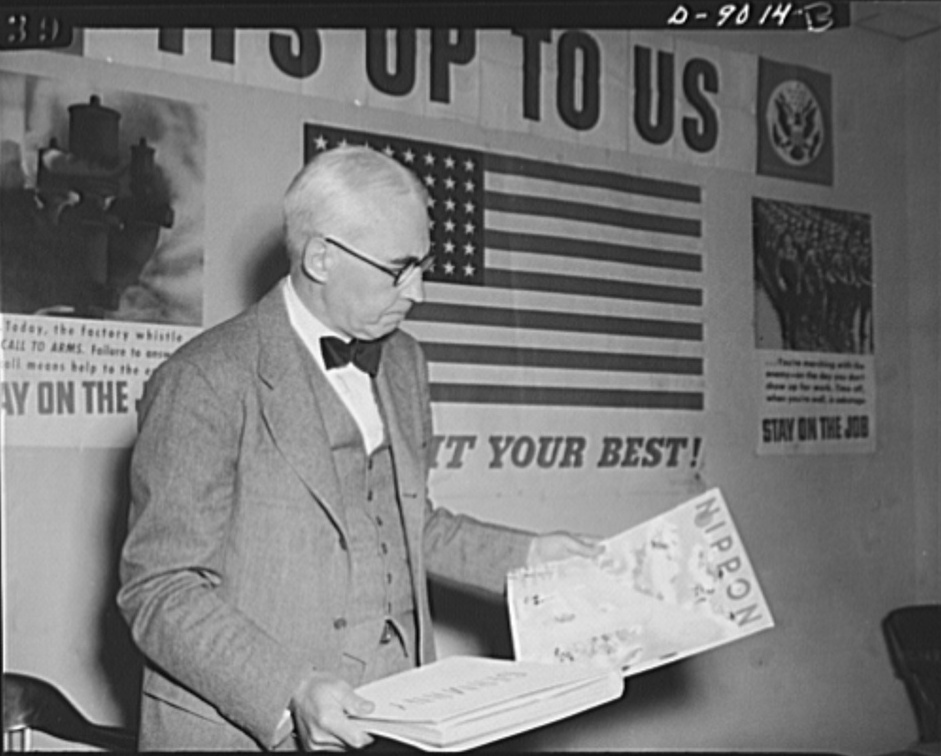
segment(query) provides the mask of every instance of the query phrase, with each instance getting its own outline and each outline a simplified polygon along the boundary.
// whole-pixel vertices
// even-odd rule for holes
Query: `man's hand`
[[[374,704],[358,696],[347,682],[331,674],[315,672],[301,684],[291,700],[290,710],[294,720],[296,736],[300,747],[306,750],[343,750],[348,747],[362,748],[372,743],[373,739],[350,715],[366,716],[374,710]]]
[[[526,566],[532,567],[549,562],[579,556],[590,558],[600,555],[603,551],[603,547],[599,545],[599,539],[592,536],[571,534],[566,532],[559,531],[536,536],[531,543],[527,557]]]

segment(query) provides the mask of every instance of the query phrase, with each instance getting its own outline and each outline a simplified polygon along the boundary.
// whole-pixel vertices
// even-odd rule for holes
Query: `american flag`
[[[704,404],[701,188],[695,185],[569,164],[566,160],[550,161],[311,123],[305,125],[305,160],[340,144],[365,144],[395,158],[416,172],[428,191],[430,236],[436,264],[425,275],[425,302],[415,305],[403,327],[421,340],[429,362],[432,402],[441,403],[702,411]]]

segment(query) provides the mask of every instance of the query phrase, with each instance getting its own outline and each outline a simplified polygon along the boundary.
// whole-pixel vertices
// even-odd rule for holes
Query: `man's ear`
[[[327,259],[327,246],[325,241],[319,237],[314,237],[307,242],[302,253],[300,262],[302,270],[307,277],[317,282],[322,283],[326,281],[328,269]]]

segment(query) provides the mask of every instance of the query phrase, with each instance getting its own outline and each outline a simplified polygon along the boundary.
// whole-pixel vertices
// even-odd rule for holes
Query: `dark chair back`
[[[883,630],[896,675],[902,680],[913,707],[918,730],[919,741],[924,743],[941,741],[941,604],[902,606],[890,612],[883,621]]]
[[[5,745],[8,735],[18,732],[40,731],[66,741],[84,744],[111,751],[135,751],[137,747],[136,734],[127,729],[96,724],[89,721],[63,693],[50,683],[32,676],[4,672],[2,676],[3,729]]]

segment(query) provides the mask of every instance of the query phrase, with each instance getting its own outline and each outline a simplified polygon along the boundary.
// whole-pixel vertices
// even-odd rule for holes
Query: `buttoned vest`
[[[333,389],[317,394],[341,488],[343,513],[347,528],[346,538],[352,567],[350,595],[344,619],[347,624],[344,653],[367,662],[368,669],[373,658],[379,651],[387,620],[392,619],[411,666],[417,662],[414,597],[403,526],[395,479],[392,455],[387,432],[379,447],[367,456],[359,426]],[[302,346],[310,371],[319,369]]]

